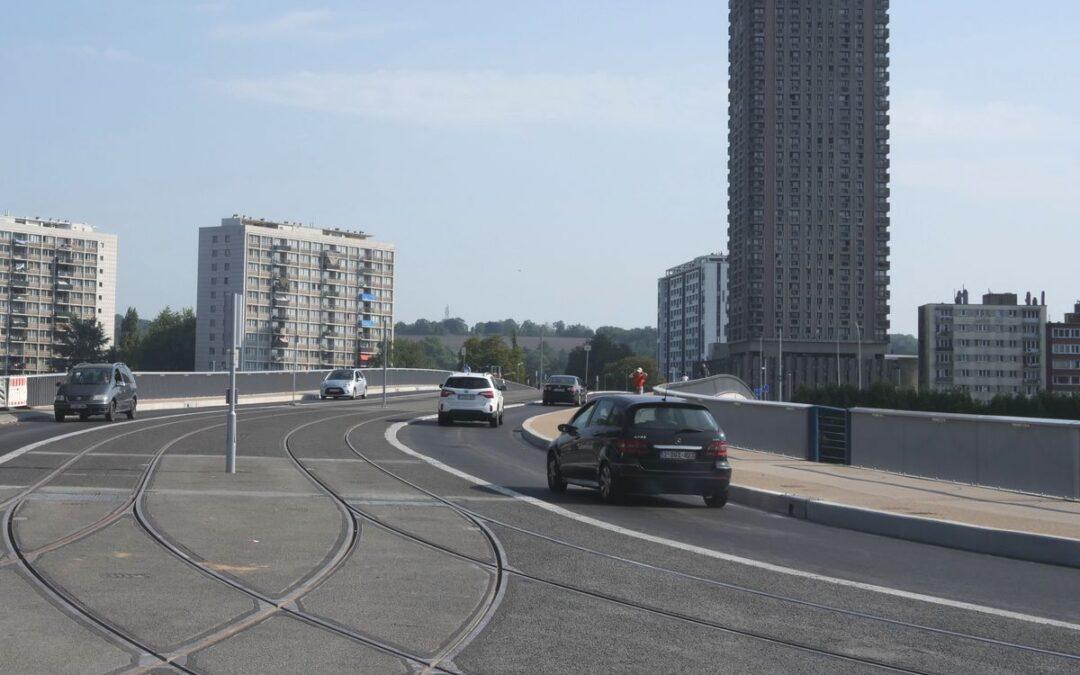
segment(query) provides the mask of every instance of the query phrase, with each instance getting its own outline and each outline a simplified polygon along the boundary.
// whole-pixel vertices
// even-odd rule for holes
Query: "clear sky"
[[[399,247],[397,318],[441,317],[445,304],[469,321],[510,317],[629,326],[655,324],[656,279],[665,268],[710,251],[726,250],[726,3],[719,0],[426,1],[293,3],[225,0],[205,2],[76,0],[6,3],[0,17],[0,211],[84,221],[121,236],[119,309],[133,304],[143,314],[195,303],[196,230],[232,213],[363,229]],[[1063,0],[1018,5],[1014,0],[899,0],[892,3],[892,328],[913,333],[919,304],[950,299],[955,288],[1046,291],[1055,318],[1080,295],[1080,4]],[[485,261],[455,264],[458,253]]]

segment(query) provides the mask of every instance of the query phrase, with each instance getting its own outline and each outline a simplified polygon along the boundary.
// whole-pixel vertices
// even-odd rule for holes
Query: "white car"
[[[492,428],[503,424],[505,385],[498,383],[491,375],[484,373],[453,373],[444,383],[441,388],[438,409],[438,425],[449,425],[458,420],[487,421]]]
[[[328,398],[367,398],[367,383],[364,375],[360,369],[337,369],[327,374],[320,386],[320,399],[324,400]]]

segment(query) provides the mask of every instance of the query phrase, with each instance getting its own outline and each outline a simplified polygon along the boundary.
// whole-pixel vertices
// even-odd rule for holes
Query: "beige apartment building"
[[[196,354],[196,370],[218,370],[227,368],[225,298],[230,293],[241,293],[245,299],[245,329],[241,369],[250,371],[330,368],[365,364],[380,351],[384,337],[392,341],[395,251],[392,245],[373,241],[366,233],[334,228],[324,228],[238,216],[223,219],[220,226],[200,228],[199,243]]]
[[[57,360],[54,349],[60,337],[68,329],[72,319],[99,320],[111,344],[113,339],[116,298],[118,241],[116,236],[97,232],[89,225],[58,220],[0,215],[0,357],[0,373],[47,373],[62,370],[65,365]]]

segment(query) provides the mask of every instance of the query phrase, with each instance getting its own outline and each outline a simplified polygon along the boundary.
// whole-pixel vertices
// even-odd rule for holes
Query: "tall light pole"
[[[294,343],[293,347],[294,357],[292,373],[291,398],[290,402],[292,406],[296,405],[295,395],[296,393],[296,373],[298,366],[299,336],[299,323],[298,321],[294,323]]]
[[[840,339],[839,326],[835,326],[836,334],[836,353],[837,375],[837,385],[840,386],[841,384],[841,370],[840,347]]]
[[[589,362],[589,357],[591,350],[591,344],[587,341],[583,348],[585,355],[585,363],[584,378],[583,382],[585,387],[588,388]]]
[[[382,408],[387,408],[388,373],[387,364],[389,357],[388,338],[389,332],[384,322],[383,333],[383,356],[382,401]]]
[[[783,331],[782,326],[779,328],[778,357],[778,401],[783,401],[784,381],[783,347]]]
[[[858,366],[858,389],[861,391],[863,387],[861,351],[861,324],[856,321],[856,326],[858,333],[858,346],[857,350]]]
[[[539,357],[539,379],[538,384],[542,386],[544,379],[544,345],[543,324],[540,328]]]

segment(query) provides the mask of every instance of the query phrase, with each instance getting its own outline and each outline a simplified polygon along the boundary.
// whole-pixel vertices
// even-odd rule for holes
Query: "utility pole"
[[[237,419],[236,410],[238,394],[236,384],[236,376],[237,362],[240,358],[242,341],[244,332],[244,308],[242,295],[233,293],[226,296],[227,327],[231,328],[226,344],[228,351],[229,369],[228,408],[226,430],[226,474],[235,474],[236,470],[237,438]]]
[[[781,402],[783,401],[784,384],[783,349],[783,330],[781,326],[779,330],[778,355],[778,395],[777,400]]]
[[[296,392],[296,373],[298,365],[299,335],[299,324],[298,322],[294,324],[294,342],[293,346],[294,358],[292,373],[291,399],[289,403],[293,406],[297,405],[296,404],[295,396]]]
[[[542,385],[544,381],[544,358],[543,325],[541,325],[540,330],[539,357],[539,380],[538,384]]]
[[[583,382],[586,389],[588,384],[589,364],[589,357],[591,349],[591,344],[588,341],[583,347],[585,354],[585,365],[584,378]]]
[[[389,332],[384,323],[383,358],[382,399],[382,408],[386,409],[387,405],[388,373],[387,363],[389,358],[388,338]]]
[[[836,353],[837,375],[837,385],[840,386],[841,384],[841,370],[840,347],[839,327],[838,326],[835,328],[836,332]]]
[[[858,347],[857,351],[858,357],[858,389],[861,391],[863,387],[862,368],[861,349],[861,324],[856,321],[856,326],[858,333]]]

